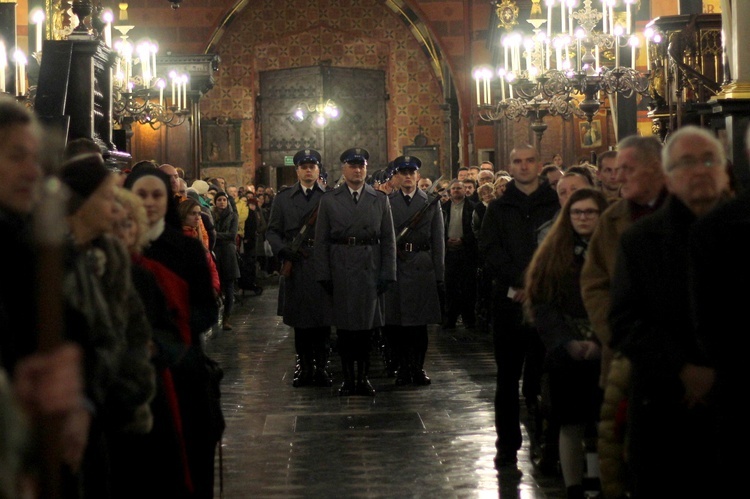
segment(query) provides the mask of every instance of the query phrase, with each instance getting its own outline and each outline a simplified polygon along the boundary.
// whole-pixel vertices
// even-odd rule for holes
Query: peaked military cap
[[[366,181],[369,185],[377,185],[385,183],[386,179],[384,178],[385,174],[384,170],[377,170],[371,174]]]
[[[315,150],[311,149],[305,149],[299,151],[294,155],[293,160],[295,166],[296,166],[302,163],[314,163],[320,166],[322,158],[319,152]]]
[[[414,156],[400,156],[393,161],[393,168],[395,172],[402,169],[411,169],[418,170],[421,166],[421,160]]]
[[[340,159],[341,163],[349,163],[353,164],[356,163],[365,164],[369,158],[369,153],[366,149],[360,148],[353,148],[345,151],[341,154]]]

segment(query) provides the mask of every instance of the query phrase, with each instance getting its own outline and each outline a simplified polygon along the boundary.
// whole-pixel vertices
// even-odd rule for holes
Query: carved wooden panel
[[[260,72],[260,96],[257,109],[260,118],[261,152],[263,163],[269,167],[284,167],[286,159],[305,147],[315,149],[321,153],[324,166],[329,174],[329,183],[335,182],[340,176],[339,157],[344,150],[353,147],[361,147],[369,150],[371,170],[384,167],[388,163],[387,156],[385,97],[385,75],[383,71],[375,70],[316,66]],[[315,105],[328,99],[334,100],[343,114],[339,120],[330,122],[323,128],[316,127],[309,117],[300,123],[291,118],[292,113],[300,101]]]

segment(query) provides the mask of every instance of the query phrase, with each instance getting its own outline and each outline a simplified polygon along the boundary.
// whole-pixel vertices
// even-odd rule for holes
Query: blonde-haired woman
[[[170,495],[176,497],[186,497],[192,487],[187,458],[186,443],[180,411],[180,400],[172,369],[190,348],[190,331],[187,289],[183,280],[160,263],[142,255],[142,250],[148,243],[148,219],[141,198],[126,189],[118,188],[115,195],[120,208],[120,217],[114,228],[114,234],[121,240],[131,256],[134,283],[144,304],[146,315],[153,328],[152,362],[157,372],[157,392],[150,405],[154,419],[152,431],[145,435],[130,435],[110,442],[112,452],[114,483],[121,498],[136,494],[142,483],[149,483],[156,495]],[[143,480],[131,480],[134,475]]]

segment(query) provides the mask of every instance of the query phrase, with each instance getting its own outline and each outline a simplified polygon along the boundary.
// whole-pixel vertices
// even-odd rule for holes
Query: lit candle
[[[154,43],[151,44],[152,62],[152,76],[153,78],[157,78],[156,56],[156,54],[158,51],[158,45]]]
[[[476,70],[474,75],[476,84],[476,94],[477,106],[481,106],[480,89],[480,79],[479,70]]]
[[[565,9],[565,0],[561,0],[561,33],[565,33],[566,31]]]
[[[632,69],[636,70],[636,56],[637,54],[636,50],[639,44],[639,40],[637,36],[633,35],[629,38],[629,43],[631,47],[631,65]]]
[[[608,29],[607,10],[608,12],[607,4],[607,0],[601,0],[602,2],[602,30],[604,34],[608,34]]]
[[[150,49],[147,43],[141,43],[137,49],[141,67],[141,74],[143,81],[143,83],[146,88],[150,87],[151,74],[150,69]]]
[[[16,95],[23,96],[26,92],[26,68],[25,68],[27,61],[26,57],[20,49],[16,49],[14,55],[14,59],[16,63]]]
[[[577,71],[580,72],[582,68],[581,60],[582,58],[581,42],[581,38],[577,36],[577,51],[576,55],[577,67]]]
[[[484,82],[485,98],[485,103],[489,105],[490,103],[491,105],[491,96],[490,79],[490,75],[489,71],[485,70],[484,72],[484,76],[483,80]]]
[[[547,0],[547,37],[551,39],[552,31],[552,8],[554,4],[554,0]]]
[[[160,107],[163,107],[164,103],[164,89],[166,85],[165,81],[162,79],[158,79],[157,81],[157,85],[159,89],[159,103]]]
[[[559,43],[555,45],[556,55],[556,69],[558,70],[562,70],[562,60],[561,47]]]
[[[44,25],[45,15],[43,10],[39,9],[35,9],[31,14],[32,20],[36,27],[35,52],[41,52],[42,48],[42,44]]]
[[[610,33],[614,33],[614,28],[615,24],[614,19],[613,4],[614,3],[610,1],[609,6],[608,16],[610,25]]]
[[[177,100],[175,104],[173,105],[175,105],[177,109],[181,109],[181,104],[182,100],[181,95],[181,91],[182,87],[180,81],[176,81],[177,87],[177,97],[176,95]],[[178,78],[175,79],[178,80]]]
[[[112,48],[112,24],[114,20],[114,16],[113,12],[109,9],[108,9],[103,12],[102,16],[102,20],[105,24],[104,29],[104,42],[107,47]]]
[[[4,43],[1,39],[0,42],[0,92],[6,92],[6,75],[7,59],[7,55]]]
[[[631,4],[630,0],[625,0],[626,8],[626,25],[627,23],[626,32],[627,34],[631,34],[631,25],[632,21],[631,16]]]
[[[172,85],[171,94],[171,101],[173,108],[176,104],[175,100],[176,96],[176,74],[173,70],[169,75],[171,80]]]
[[[650,50],[650,42],[649,37],[650,36],[646,35],[645,40],[646,55],[647,65],[647,71],[651,71]]]
[[[500,77],[501,95],[501,100],[505,100],[506,96],[505,89],[505,80],[504,75],[505,77],[505,71],[506,70],[502,69],[498,71],[498,76]]]
[[[183,109],[187,109],[187,85],[188,77],[187,75],[183,75],[182,80],[182,85],[183,93],[182,91],[183,99]]]
[[[503,46],[505,49],[504,53],[504,57],[503,59],[505,62],[504,66],[507,68],[508,68],[508,42],[507,37],[504,41],[503,39]]]
[[[544,43],[546,56],[546,64],[545,71],[549,71],[551,68],[551,55],[550,42],[550,38],[546,39]]]
[[[573,0],[569,0],[568,21],[568,31],[570,36],[573,36],[573,10],[574,2]]]

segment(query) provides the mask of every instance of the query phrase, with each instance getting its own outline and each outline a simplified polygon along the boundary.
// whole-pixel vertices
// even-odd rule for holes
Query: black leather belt
[[[366,238],[348,237],[343,238],[335,239],[331,243],[351,246],[362,245],[376,245],[380,243],[379,238]]]
[[[426,251],[431,249],[430,244],[425,244],[419,245],[411,243],[402,243],[398,245],[398,251],[407,252],[413,252]]]

